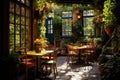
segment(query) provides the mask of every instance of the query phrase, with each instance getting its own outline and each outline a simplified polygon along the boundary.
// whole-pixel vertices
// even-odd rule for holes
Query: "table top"
[[[37,53],[33,50],[34,51],[29,51],[28,50],[27,55],[38,56],[42,56],[47,55],[54,52],[54,50],[44,50],[38,53]]]
[[[72,46],[74,50],[75,49],[82,49],[89,48],[93,48],[93,46],[91,45],[83,45],[81,46]]]

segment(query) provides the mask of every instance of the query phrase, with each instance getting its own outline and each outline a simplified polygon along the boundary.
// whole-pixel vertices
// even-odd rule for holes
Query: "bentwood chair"
[[[56,58],[57,60],[57,50],[55,49],[54,48],[54,52],[49,54],[50,55],[45,55],[49,57],[47,58],[44,57],[40,59],[41,61],[41,65],[40,65],[42,69],[43,70],[48,73],[51,72],[54,74],[53,79],[55,80],[57,73]],[[46,76],[41,76],[44,77],[48,77],[49,75],[49,74]]]
[[[75,48],[71,45],[68,45],[66,46],[67,50],[67,61],[68,65],[70,63],[73,63],[71,64],[75,63],[78,59],[79,50]]]
[[[96,54],[96,45],[91,45],[81,50],[81,52],[80,57],[84,59],[85,63],[89,64],[87,63],[90,62],[94,62],[94,58]]]

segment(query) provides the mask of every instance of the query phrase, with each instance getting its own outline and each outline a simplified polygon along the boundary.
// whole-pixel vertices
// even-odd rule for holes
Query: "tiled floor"
[[[77,64],[69,64],[67,67],[66,57],[60,56],[59,58],[58,56],[57,62],[58,76],[57,74],[56,80],[101,80],[100,77],[99,71],[97,67],[96,68],[96,63],[95,63],[91,65]]]
[[[65,56],[59,56],[57,59],[57,67],[58,75],[57,75],[55,80],[102,80],[100,78],[100,74],[98,69],[96,63],[91,64],[89,65],[85,65],[80,63],[79,65],[79,63],[75,64],[71,64],[67,65],[66,58]],[[44,79],[34,78],[36,79],[30,79],[33,80],[53,80],[51,78],[49,79],[50,78]],[[20,79],[17,80],[24,80],[22,76]],[[54,76],[52,74],[49,76]]]

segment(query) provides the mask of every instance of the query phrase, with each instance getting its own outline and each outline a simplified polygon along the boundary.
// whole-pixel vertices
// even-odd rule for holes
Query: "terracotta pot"
[[[107,35],[111,35],[113,33],[114,29],[114,27],[112,26],[107,26],[106,28],[105,26],[105,31]]]
[[[42,47],[40,44],[37,44],[36,43],[35,48],[36,53],[39,53],[41,51]]]

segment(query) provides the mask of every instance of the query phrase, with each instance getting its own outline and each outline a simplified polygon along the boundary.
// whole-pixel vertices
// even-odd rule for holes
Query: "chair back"
[[[79,51],[77,48],[75,48],[71,45],[67,45],[67,51],[68,55],[70,54],[73,55],[71,54],[76,55],[80,52]]]
[[[50,54],[50,59],[53,59],[55,62],[57,58],[57,53],[58,49],[54,49],[54,52]]]
[[[81,50],[81,55],[80,53],[81,57],[86,57],[86,59],[91,60],[93,61],[96,54],[96,45],[91,45],[93,46],[89,46]]]
[[[21,61],[22,63],[26,64],[30,62],[34,62],[35,64],[36,58],[37,57],[29,55],[28,57],[27,52],[25,48],[20,48],[18,52],[19,52]]]

